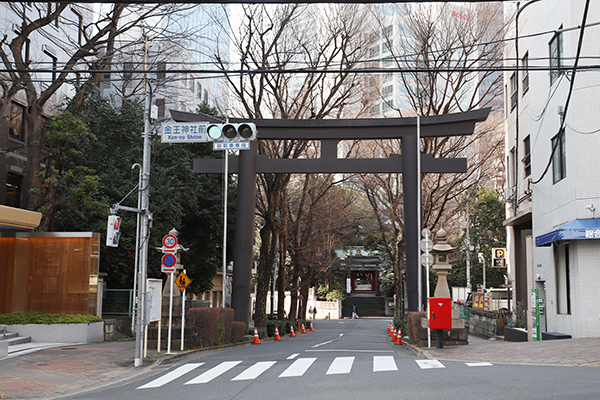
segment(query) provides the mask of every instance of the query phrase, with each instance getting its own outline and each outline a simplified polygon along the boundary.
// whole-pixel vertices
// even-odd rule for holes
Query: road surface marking
[[[330,366],[325,375],[342,374],[347,374],[351,371],[355,357],[336,357]]]
[[[424,360],[415,360],[421,369],[430,369],[441,368],[445,368],[445,367],[442,363],[435,359],[426,359]]]
[[[326,344],[332,343],[331,339],[330,341],[322,342],[324,343],[317,344],[311,347],[314,348],[319,347]]]
[[[397,371],[397,367],[393,356],[373,356],[373,372],[388,371]]]
[[[135,389],[158,388],[174,380],[198,367],[205,363],[190,363],[181,366],[174,370],[146,384]]]
[[[272,366],[277,362],[274,361],[266,361],[262,362],[258,362],[237,376],[232,379],[232,381],[247,380],[255,379]]]
[[[464,364],[468,365],[466,366],[472,367],[489,366],[493,366],[493,364],[489,362],[469,362]]]
[[[281,374],[280,373],[279,377],[295,377],[302,376],[308,369],[317,358],[299,358]]]
[[[395,351],[387,350],[366,350],[344,349],[308,349],[304,351],[307,352],[346,352],[367,353],[395,353]]]
[[[232,361],[228,362],[224,362],[211,369],[207,371],[195,378],[185,383],[185,385],[194,384],[206,383],[226,372],[240,363],[242,361]]]
[[[291,355],[286,359],[291,360],[295,358],[299,355],[299,353],[295,353]]]

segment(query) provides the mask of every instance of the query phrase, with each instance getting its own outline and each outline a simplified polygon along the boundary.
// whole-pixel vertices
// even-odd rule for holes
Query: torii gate
[[[249,322],[254,217],[255,213],[256,173],[403,173],[406,258],[406,282],[408,307],[409,311],[418,311],[419,305],[418,289],[419,248],[420,230],[417,217],[418,189],[417,150],[417,117],[403,118],[337,120],[264,120],[230,119],[231,123],[254,122],[258,131],[258,140],[321,140],[321,159],[271,159],[266,155],[257,155],[258,143],[251,142],[250,150],[241,151],[239,157],[229,157],[229,172],[239,174],[238,182],[232,298],[235,321]],[[460,113],[420,118],[420,137],[425,137],[463,136],[472,134],[476,123],[484,121],[490,113],[490,108]],[[340,140],[370,140],[374,139],[400,139],[402,155],[391,155],[386,159],[337,159],[337,145]],[[467,171],[467,162],[465,158],[447,159],[436,158],[424,153],[421,157],[421,173],[463,173]],[[223,164],[221,159],[195,159],[193,169],[194,173],[223,173]],[[203,116],[178,112],[172,114],[176,120],[190,122],[207,120]]]

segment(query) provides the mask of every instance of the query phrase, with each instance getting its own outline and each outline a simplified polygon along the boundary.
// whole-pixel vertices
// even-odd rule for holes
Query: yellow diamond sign
[[[183,292],[191,282],[191,280],[183,271],[179,273],[179,274],[175,280],[175,284],[179,287],[180,291]]]

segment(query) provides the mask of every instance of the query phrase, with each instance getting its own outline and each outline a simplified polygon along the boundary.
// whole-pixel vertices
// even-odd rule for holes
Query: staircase
[[[2,329],[0,329],[0,358],[5,357],[12,352],[8,347],[15,346],[30,343],[32,338],[28,336],[26,337],[20,337],[18,333],[12,333],[6,332]]]
[[[342,305],[342,316],[345,317],[351,318],[353,305],[356,305],[357,309],[357,313],[359,317],[385,317],[385,297],[381,296],[357,294],[347,296]]]

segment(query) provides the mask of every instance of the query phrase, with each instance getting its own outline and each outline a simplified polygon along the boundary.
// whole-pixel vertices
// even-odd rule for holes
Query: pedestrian
[[[316,314],[317,312],[316,305],[313,309],[313,319],[316,319]]]
[[[312,306],[310,306],[308,311],[309,317],[310,318],[312,318],[313,313],[313,309]]]
[[[355,304],[353,304],[352,311],[352,319],[358,319],[359,317],[357,313],[357,308]]]

